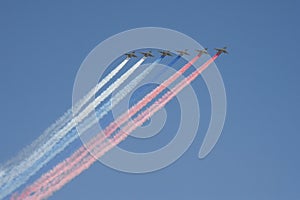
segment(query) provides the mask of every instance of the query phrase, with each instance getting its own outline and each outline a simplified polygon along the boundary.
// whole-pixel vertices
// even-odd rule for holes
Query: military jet
[[[155,57],[153,56],[151,51],[147,52],[142,52],[140,53],[144,55],[144,57]]]
[[[200,54],[208,54],[207,50],[209,49],[207,48],[206,48],[202,50],[197,50],[199,49],[195,50],[196,51]]]
[[[189,55],[188,51],[187,53],[188,49],[184,49],[186,50],[179,50],[175,51],[178,52],[180,56],[187,55]]]
[[[138,57],[135,55],[135,51],[134,51],[130,53],[128,53],[124,54],[128,57],[126,58]]]
[[[224,53],[228,54],[227,47],[226,46],[222,48],[215,48],[215,50],[216,50],[218,54]]]
[[[169,51],[159,51],[162,55],[163,56],[172,56],[171,52]]]

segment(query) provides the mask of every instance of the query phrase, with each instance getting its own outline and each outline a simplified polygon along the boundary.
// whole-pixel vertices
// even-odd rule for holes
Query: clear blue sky
[[[299,87],[300,83],[299,74],[299,24],[300,2],[295,0],[279,1],[264,0],[240,1],[236,0],[194,1],[119,1],[67,1],[9,1],[5,0],[0,2],[0,86],[1,90],[0,107],[1,112],[0,119],[0,163],[5,162],[37,137],[58,117],[71,106],[73,84],[77,70],[85,57],[97,44],[113,34],[136,27],[155,26],[170,28],[180,31],[194,38],[204,46],[211,47],[229,45],[230,55],[221,57],[217,62],[226,86],[228,101],[228,114],[222,137],[213,151],[205,160],[199,160],[197,156],[204,135],[201,130],[191,147],[180,159],[168,168],[150,174],[136,175],[118,172],[96,163],[49,199],[137,199],[200,199],[213,200],[224,199],[228,200],[237,199],[251,200],[256,199],[300,199],[299,121],[300,102]],[[203,96],[209,97],[200,78],[195,84],[199,89],[203,88]],[[210,117],[202,114],[204,122]]]

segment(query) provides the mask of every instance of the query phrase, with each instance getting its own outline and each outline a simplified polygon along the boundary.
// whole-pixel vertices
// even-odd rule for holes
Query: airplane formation
[[[215,49],[219,55],[223,53],[228,54],[227,48],[226,46],[222,48],[215,48]],[[176,50],[176,51],[180,56],[189,55],[191,55],[188,53],[188,49],[184,49],[186,50]],[[173,56],[171,52],[167,50],[163,50],[158,52],[163,56]],[[154,57],[154,54],[153,56],[152,51],[147,51],[149,52],[139,52],[145,57]],[[200,54],[208,54],[208,48],[207,48],[200,50],[198,49],[194,50]],[[129,58],[137,57],[137,54],[136,56],[135,51],[133,51],[129,53],[125,53],[128,59]]]

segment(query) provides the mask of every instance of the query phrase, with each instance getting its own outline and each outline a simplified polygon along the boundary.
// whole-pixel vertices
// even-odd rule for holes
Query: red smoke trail
[[[64,185],[83,171],[88,168],[95,162],[96,158],[90,155],[88,151],[83,147],[79,148],[72,156],[68,158],[63,162],[59,164],[52,170],[43,176],[32,185],[25,190],[23,192],[19,197],[23,200],[26,196],[31,198],[31,199],[35,197],[40,198],[46,197],[62,187]],[[138,116],[134,121],[135,123],[130,123],[116,135],[113,138],[113,140],[109,140],[107,146],[104,146],[101,151],[96,154],[97,158],[102,156],[106,152],[115,146],[128,136],[127,135],[137,127],[144,123],[150,115],[152,115],[160,109],[188,84],[192,81],[204,70],[220,55],[216,53],[216,55],[206,62],[202,67],[197,70],[187,78],[179,83],[172,90],[167,93],[160,99],[154,104],[145,111]],[[78,162],[86,155],[89,155],[82,162]],[[105,136],[110,136],[109,132],[105,132]],[[55,181],[55,178],[60,177],[58,176],[63,175],[61,178]],[[40,191],[32,195],[31,197],[30,194],[35,191]],[[179,70],[182,74],[186,69],[184,70]],[[81,163],[77,166],[76,170],[76,163]],[[42,189],[44,185],[48,187],[46,188]],[[189,63],[182,68],[188,66]],[[137,109],[140,107],[136,106],[135,108]],[[98,144],[101,142],[96,140]],[[98,147],[93,145],[93,148]],[[165,84],[163,88],[167,87]],[[43,190],[48,188],[50,190]],[[132,113],[136,113],[134,110]],[[36,190],[40,188],[41,190]],[[75,170],[71,170],[75,168]],[[64,169],[64,171],[60,170]]]
[[[135,123],[128,123],[118,134],[113,137],[113,140],[109,141],[107,146],[103,146],[105,147],[95,155],[97,158],[102,156],[106,152],[115,146],[128,136],[128,134],[136,128],[144,123],[150,115],[151,116],[156,112],[163,107],[186,86],[191,82],[203,71],[220,55],[217,54],[208,61],[196,71],[184,80],[179,83],[175,87],[156,102],[145,111],[136,118],[134,120]],[[72,168],[66,171],[66,168],[62,174],[63,176],[59,179],[55,181],[55,177],[58,177],[59,175],[52,177],[52,181],[48,179],[47,183],[52,182],[45,188],[50,190],[41,190],[32,196],[35,200],[34,195],[38,199],[47,197],[60,188],[83,171],[88,168],[94,163],[96,159],[89,154],[78,166],[78,168],[73,171],[70,171],[75,168]],[[73,160],[73,165],[78,162],[77,159]],[[79,151],[74,154],[73,158],[78,155]],[[38,184],[40,188],[43,186]],[[72,164],[68,165],[72,167]],[[25,196],[20,195],[24,198]],[[70,172],[70,174],[66,173]]]

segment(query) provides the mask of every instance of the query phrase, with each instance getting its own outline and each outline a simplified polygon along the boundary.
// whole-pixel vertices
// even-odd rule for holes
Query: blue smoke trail
[[[181,57],[179,54],[176,58],[171,61],[168,65],[171,67],[178,61]]]
[[[172,67],[181,57],[181,55],[179,55],[175,57],[168,65],[170,67]],[[160,77],[166,72],[168,68],[164,68],[162,71],[161,69],[161,72],[153,79],[156,80]]]
[[[167,64],[170,68],[171,67],[183,56],[179,55],[177,56]],[[158,80],[168,69],[169,68],[165,68],[161,70],[154,78],[154,80]],[[144,88],[139,92],[144,94],[147,91],[144,91],[149,89],[146,87]],[[137,100],[137,97],[134,97],[132,101],[133,102],[137,102],[138,98]],[[143,125],[147,123],[149,121],[146,121]]]

